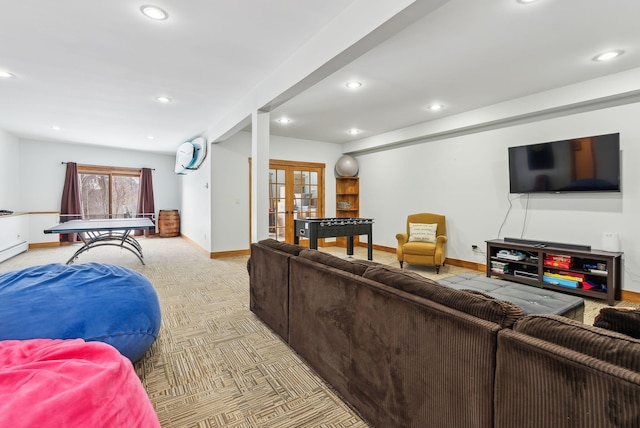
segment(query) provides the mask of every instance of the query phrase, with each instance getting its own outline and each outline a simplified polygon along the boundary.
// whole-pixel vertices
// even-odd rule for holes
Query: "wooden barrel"
[[[179,236],[180,230],[180,219],[178,210],[160,210],[158,220],[158,229],[160,237],[174,237]]]

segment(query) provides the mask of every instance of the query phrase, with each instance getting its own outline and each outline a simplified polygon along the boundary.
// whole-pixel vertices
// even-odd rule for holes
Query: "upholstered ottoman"
[[[522,308],[525,314],[552,314],[559,315],[582,322],[584,318],[584,300],[579,297],[513,282],[472,274],[463,274],[441,279],[436,282],[453,288],[479,291],[495,298],[508,301],[516,304]]]
[[[140,273],[120,266],[95,263],[85,263],[72,265],[54,264],[42,265],[0,274],[0,340],[18,340],[42,338],[55,339],[80,339],[104,342],[114,347],[133,362],[141,358],[156,339],[160,328],[161,316],[158,298],[154,288],[150,281]]]

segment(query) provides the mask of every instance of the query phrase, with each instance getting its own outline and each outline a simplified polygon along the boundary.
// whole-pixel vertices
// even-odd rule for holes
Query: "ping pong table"
[[[155,227],[154,223],[148,218],[123,218],[121,219],[101,219],[79,220],[71,220],[57,225],[44,230],[44,233],[51,233],[64,234],[77,233],[84,245],[75,252],[71,258],[66,262],[67,265],[71,264],[77,259],[79,255],[88,250],[95,247],[108,245],[123,248],[135,254],[144,266],[144,263],[141,245],[130,233],[135,230],[150,229]]]

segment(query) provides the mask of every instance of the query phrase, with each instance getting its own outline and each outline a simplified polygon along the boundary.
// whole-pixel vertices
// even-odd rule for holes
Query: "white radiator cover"
[[[0,249],[0,263],[12,257],[28,250],[28,245],[27,241],[23,241],[5,248]]]

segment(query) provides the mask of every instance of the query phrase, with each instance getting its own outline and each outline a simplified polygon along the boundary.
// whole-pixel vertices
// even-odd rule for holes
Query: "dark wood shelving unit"
[[[597,250],[586,250],[556,247],[542,243],[537,245],[511,242],[500,239],[487,241],[486,262],[486,275],[551,290],[598,299],[607,300],[608,305],[613,305],[616,300],[620,300],[621,278],[621,259],[623,253]],[[545,282],[543,278],[546,271],[555,274],[566,272],[584,275],[585,279],[600,286],[594,289],[576,288]],[[544,265],[544,260],[547,255],[560,256],[567,256],[576,261],[574,265],[568,268],[548,266]],[[503,257],[499,253],[502,249],[511,252],[520,252],[526,257],[521,260],[515,260]],[[604,269],[588,269],[584,265],[604,267]],[[494,267],[503,271],[492,270],[492,261]]]

